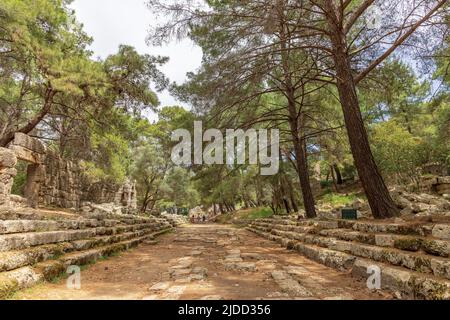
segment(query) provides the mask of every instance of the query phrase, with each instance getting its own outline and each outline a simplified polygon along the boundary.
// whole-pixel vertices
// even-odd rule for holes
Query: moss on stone
[[[356,237],[358,242],[364,243],[372,245],[375,245],[376,241],[375,239],[375,235],[371,234],[358,234]]]
[[[415,261],[414,267],[414,271],[415,271],[423,273],[427,273],[432,272],[430,259],[428,259],[424,257],[417,257]]]
[[[404,235],[421,235],[423,234],[421,226],[421,224],[417,224],[398,225],[397,228],[397,233]]]
[[[423,280],[415,279],[414,284],[414,295],[415,299],[432,300],[444,300],[448,299],[448,288],[446,285],[430,280]]]
[[[18,290],[19,286],[18,281],[14,279],[10,279],[5,277],[0,277],[0,299],[6,299],[12,295]]]
[[[418,238],[411,237],[409,238],[402,238],[395,240],[394,245],[395,248],[403,250],[410,251],[414,252],[419,251],[422,245],[422,240]]]
[[[292,250],[296,249],[295,248],[296,242],[294,241],[288,241],[287,244],[287,249]]]
[[[439,256],[445,257],[449,257],[449,253],[447,247],[439,244],[437,241],[433,240],[424,240],[422,243],[422,248],[426,253]]]

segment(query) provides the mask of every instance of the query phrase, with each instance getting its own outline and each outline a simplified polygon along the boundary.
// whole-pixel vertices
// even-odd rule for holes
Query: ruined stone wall
[[[450,194],[450,176],[425,176],[420,180],[419,185],[420,191],[428,193],[435,193],[441,195],[441,196]]]
[[[13,184],[13,180],[17,173],[17,170],[14,168],[17,163],[17,158],[13,152],[8,149],[0,148],[0,206],[9,206],[10,202],[10,197],[11,189]]]
[[[137,198],[135,184],[130,182],[121,185],[105,182],[92,183],[83,173],[79,165],[70,161],[65,160],[45,147],[39,140],[18,132],[8,148],[0,148],[0,205],[11,205],[11,188],[17,172],[15,168],[18,159],[29,163],[27,170],[27,180],[24,190],[24,195],[30,207],[45,206],[55,206],[63,208],[72,208],[78,210],[85,201],[98,204],[109,203],[125,208],[127,212],[133,212],[137,207]]]
[[[137,197],[136,186],[134,182],[127,181],[122,185],[118,185],[110,183],[104,181],[100,181],[95,183],[84,183],[83,195],[82,200],[95,203],[113,203],[117,206],[121,206],[130,210],[133,211],[137,209]]]
[[[63,208],[73,208],[78,209],[82,200],[82,184],[81,171],[78,165],[62,159],[55,153],[47,151],[44,162],[45,170],[45,179],[40,189],[40,203],[47,206],[55,206]]]
[[[83,185],[84,189],[83,190],[83,200],[90,202],[105,203],[114,203],[115,195],[117,191],[117,187],[110,183],[103,181],[93,182],[95,183],[89,183],[87,178]]]
[[[21,160],[29,163],[27,170],[27,180],[24,189],[24,195],[27,200],[29,206],[33,207],[37,207],[39,203],[40,188],[44,182],[45,178],[45,165],[44,163],[46,155],[46,148],[40,141],[25,134],[20,133],[16,133],[13,141],[10,143],[9,148],[14,154],[18,160]]]

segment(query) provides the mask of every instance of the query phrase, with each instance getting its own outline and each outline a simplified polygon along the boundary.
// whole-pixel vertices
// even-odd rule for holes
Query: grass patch
[[[260,207],[262,208],[255,208],[243,210],[239,210],[235,213],[225,214],[218,217],[217,220],[218,223],[227,224],[231,223],[234,220],[253,220],[260,219],[269,218],[273,216],[273,212],[270,208],[264,207]]]
[[[351,193],[353,194],[345,194],[331,193],[327,193],[320,199],[320,203],[324,204],[328,204],[334,207],[335,206],[344,206],[349,205],[358,199],[358,198],[357,194]]]
[[[256,208],[249,212],[247,219],[252,219],[250,220],[256,219],[260,219],[269,218],[273,216],[273,211],[269,208]]]

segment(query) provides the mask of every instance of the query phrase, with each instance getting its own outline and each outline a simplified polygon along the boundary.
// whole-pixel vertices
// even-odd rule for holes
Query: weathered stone
[[[190,252],[190,255],[193,256],[197,256],[202,255],[203,252],[198,250],[194,250]]]
[[[419,276],[414,279],[414,299],[435,300],[450,300],[450,281],[442,281],[434,279],[424,276]]]
[[[246,272],[256,272],[257,270],[256,265],[255,263],[245,262],[237,262],[235,263],[226,263],[225,265],[225,269],[229,271]]]
[[[312,296],[312,293],[296,281],[285,271],[273,271],[271,274],[276,283],[278,284],[283,292],[288,293],[295,296],[305,297]]]
[[[403,250],[412,251],[414,252],[420,250],[422,246],[422,240],[418,238],[410,237],[404,237],[400,238],[397,238],[394,242],[394,247]]]
[[[318,221],[317,224],[320,228],[331,229],[337,229],[339,226],[337,221]]]
[[[375,243],[377,246],[388,247],[393,247],[395,242],[395,240],[394,236],[390,235],[375,235]]]
[[[28,233],[5,235],[0,235],[0,251],[5,251],[21,249],[33,246],[77,240],[85,238],[93,237],[97,234],[95,230],[75,230],[73,231],[60,231],[37,233]]]
[[[443,277],[449,279],[450,279],[450,261],[437,258],[433,258],[432,260],[431,258],[431,269],[433,272],[433,274],[439,277]]]
[[[254,253],[244,253],[240,255],[242,256],[241,257],[245,259],[258,260],[263,260],[263,258],[260,254]]]
[[[182,278],[187,276],[191,273],[192,269],[186,269],[170,268],[169,271],[171,278],[178,279],[178,278]]]
[[[437,225],[436,224],[432,230],[432,235],[437,238],[443,239],[450,240],[450,225],[440,224]]]
[[[201,267],[196,267],[192,270],[192,274],[189,276],[191,280],[203,280],[207,278],[208,269]]]
[[[192,266],[193,261],[192,257],[184,257],[177,260],[178,264],[178,267],[184,268],[188,268]]]
[[[289,297],[289,294],[288,293],[276,292],[269,292],[271,293],[267,293],[267,297],[270,298],[285,298]]]
[[[421,246],[424,251],[430,254],[434,255],[438,255],[444,257],[449,257],[450,255],[450,243],[449,241],[439,240],[423,240]]]
[[[14,168],[17,162],[17,158],[13,152],[9,150],[4,148],[0,148],[0,206],[10,206],[10,195],[14,177],[16,176],[17,172]]]
[[[38,274],[30,267],[22,267],[24,268],[17,269],[13,271],[7,272],[2,275],[5,278],[14,281],[17,289],[21,289],[28,288],[34,285],[43,279],[43,278],[42,274]]]
[[[143,242],[145,243],[143,244],[152,245],[157,245],[159,242],[156,240],[147,240]]]
[[[296,250],[307,257],[314,260],[319,262],[327,266],[343,271],[351,269],[353,265],[355,258],[354,256],[345,253],[339,252],[332,250],[306,245],[300,243],[296,245]]]
[[[152,292],[159,292],[167,290],[171,285],[171,283],[169,282],[160,282],[150,287],[149,291]]]
[[[17,158],[14,153],[14,152],[8,149],[0,147],[0,169],[9,168],[13,168],[16,166],[17,162]]]
[[[60,226],[57,221],[47,221],[25,220],[18,220],[4,221],[0,220],[0,234],[22,233],[27,232],[57,231]]]

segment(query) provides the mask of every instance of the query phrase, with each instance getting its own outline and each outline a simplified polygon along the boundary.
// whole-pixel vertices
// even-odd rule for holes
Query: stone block
[[[45,146],[42,143],[42,142],[35,138],[31,137],[26,134],[20,133],[16,133],[14,137],[14,139],[11,144],[15,146],[17,146],[25,148],[33,152],[35,152],[41,154],[45,154],[46,150]]]
[[[375,235],[375,243],[377,246],[386,247],[393,247],[395,242],[395,237],[391,235]]]
[[[14,168],[17,163],[17,158],[14,153],[14,152],[8,149],[0,147],[0,169],[7,168]]]
[[[432,235],[437,238],[443,239],[450,240],[450,225],[444,224],[437,224],[439,225],[435,225],[432,230]]]

